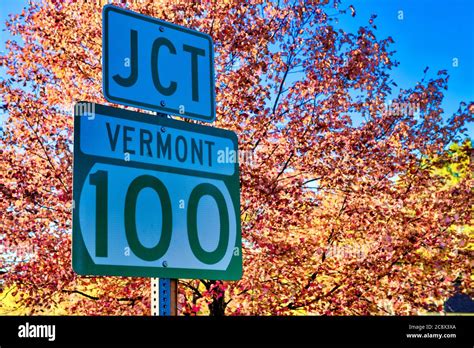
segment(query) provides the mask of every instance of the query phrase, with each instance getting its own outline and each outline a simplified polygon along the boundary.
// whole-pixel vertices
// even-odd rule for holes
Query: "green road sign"
[[[207,34],[107,4],[103,9],[103,89],[106,99],[113,102],[204,121],[213,122],[215,118],[215,98],[213,45],[212,38]]]
[[[239,176],[236,134],[230,131],[89,103],[80,103],[75,106],[74,118],[73,246],[72,257],[74,270],[79,274],[90,275],[143,276],[148,277],[235,280],[240,279],[242,272]]]

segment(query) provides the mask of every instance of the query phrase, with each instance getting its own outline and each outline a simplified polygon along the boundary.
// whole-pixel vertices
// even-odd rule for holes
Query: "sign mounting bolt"
[[[159,30],[160,32],[164,32],[164,28],[161,26],[160,25]]]
[[[168,265],[167,261],[163,261],[162,263],[163,267],[167,267]]]
[[[160,103],[160,104],[163,108],[166,104],[164,100],[161,100]]]

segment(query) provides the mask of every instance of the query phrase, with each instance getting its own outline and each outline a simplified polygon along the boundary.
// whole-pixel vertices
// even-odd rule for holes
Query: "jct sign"
[[[76,107],[75,119],[74,166],[73,267],[78,274],[109,275],[236,280],[240,279],[242,271],[241,255],[239,179],[237,157],[237,138],[233,132],[94,104],[94,108]],[[229,156],[222,156],[230,152],[234,154],[230,163]]]
[[[103,85],[105,98],[112,102],[173,114],[204,121],[212,122],[215,118],[214,72],[213,63],[213,47],[211,38],[206,34],[109,5],[104,7],[103,14]]]

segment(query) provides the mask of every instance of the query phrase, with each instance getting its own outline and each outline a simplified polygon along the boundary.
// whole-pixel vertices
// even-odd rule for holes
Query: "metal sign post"
[[[159,278],[151,278],[151,316],[158,316],[159,314]]]
[[[163,278],[151,278],[151,316],[177,316],[177,287],[178,281],[177,279]]]
[[[177,316],[177,279],[163,278],[159,278],[159,316]]]

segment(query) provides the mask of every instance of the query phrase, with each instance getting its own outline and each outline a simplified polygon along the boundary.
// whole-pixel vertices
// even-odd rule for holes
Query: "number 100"
[[[138,257],[146,261],[156,261],[165,255],[170,245],[173,225],[172,212],[172,206],[168,190],[161,180],[151,175],[140,175],[132,181],[127,190],[124,207],[124,223],[126,238],[132,252]],[[190,247],[196,258],[206,264],[215,264],[225,256],[229,240],[229,218],[227,205],[224,196],[217,187],[209,183],[201,183],[194,187],[190,195],[186,213],[187,235]],[[162,229],[158,243],[152,247],[146,247],[139,241],[136,225],[136,208],[138,195],[145,188],[151,188],[156,192],[160,200],[162,209]],[[95,223],[96,257],[108,257],[108,171],[100,170],[88,176],[90,184],[96,187],[96,219]],[[197,211],[200,200],[204,195],[209,195],[215,200],[219,212],[220,226],[219,241],[217,247],[212,251],[203,250],[198,237],[197,220]]]

